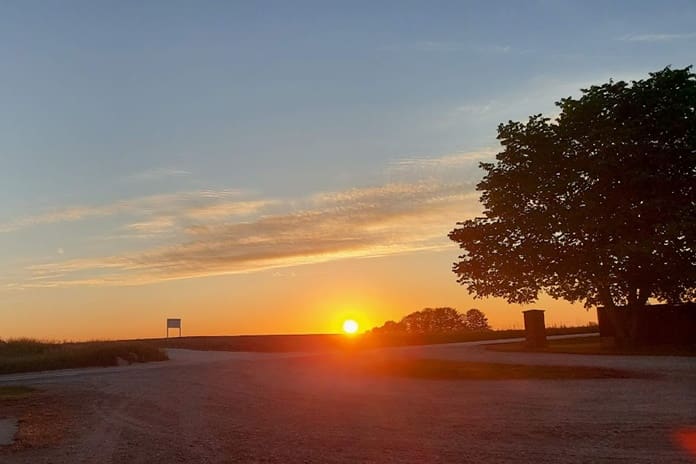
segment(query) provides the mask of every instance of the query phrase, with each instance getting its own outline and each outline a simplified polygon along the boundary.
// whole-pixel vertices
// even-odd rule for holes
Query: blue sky
[[[540,112],[554,115],[553,102],[595,82],[640,78],[667,65],[682,67],[696,62],[696,3],[689,1],[647,2],[552,1],[514,2],[5,2],[0,8],[0,161],[0,304],[39,312],[57,288],[89,289],[253,271],[360,257],[439,250],[447,245],[444,237],[453,223],[477,212],[473,186],[480,174],[475,165],[496,152],[496,124]],[[42,292],[30,305],[26,292]]]

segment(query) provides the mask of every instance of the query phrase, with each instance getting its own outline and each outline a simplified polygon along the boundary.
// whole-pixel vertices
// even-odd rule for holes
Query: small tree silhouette
[[[464,317],[466,328],[473,331],[481,331],[490,330],[490,326],[488,322],[487,318],[483,312],[476,308],[472,308],[466,312]]]

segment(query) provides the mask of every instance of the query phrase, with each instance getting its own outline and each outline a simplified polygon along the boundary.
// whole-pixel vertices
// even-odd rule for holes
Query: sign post
[[[181,319],[179,318],[167,318],[166,323],[166,338],[170,337],[169,336],[169,329],[171,328],[180,330],[179,331],[179,337],[181,337]]]

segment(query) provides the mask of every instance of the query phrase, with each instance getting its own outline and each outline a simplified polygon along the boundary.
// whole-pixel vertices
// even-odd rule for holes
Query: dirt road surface
[[[0,450],[0,463],[131,463],[498,463],[519,462],[542,463],[683,463],[696,462],[677,442],[681,432],[696,429],[696,358],[593,356],[494,352],[485,350],[478,342],[435,346],[381,349],[378,356],[417,357],[490,362],[613,367],[649,374],[649,378],[577,380],[427,380],[352,373],[338,370],[329,362],[304,362],[308,355],[170,351],[170,362],[117,368],[93,369],[0,377],[0,384],[20,383],[34,386],[69,405],[70,420],[55,425],[66,429],[59,443]]]

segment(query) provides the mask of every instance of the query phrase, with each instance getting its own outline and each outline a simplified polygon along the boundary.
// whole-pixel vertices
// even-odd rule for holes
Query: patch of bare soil
[[[0,457],[10,455],[21,451],[55,446],[59,445],[74,426],[74,410],[80,406],[76,395],[66,395],[61,392],[47,391],[36,391],[31,394],[0,400],[0,418],[16,418],[20,425],[13,444],[0,447]]]

